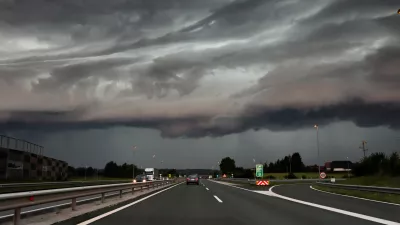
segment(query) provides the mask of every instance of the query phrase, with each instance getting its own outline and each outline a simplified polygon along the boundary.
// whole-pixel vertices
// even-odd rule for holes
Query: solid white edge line
[[[231,187],[247,191],[257,193],[257,192],[252,191],[252,190],[239,187],[233,185],[227,184],[223,182],[217,181],[212,180],[212,182],[216,183],[230,187]]]
[[[213,195],[216,200],[221,203],[224,202],[220,199],[215,195]]]
[[[101,219],[117,212],[129,207],[145,200],[163,192],[168,190],[181,184],[185,182],[182,182],[167,188],[159,191],[148,196],[142,198],[138,200],[123,206],[108,212],[100,215],[78,224],[76,225],[87,225]]]
[[[310,189],[312,189],[312,190],[324,193],[335,195],[351,198],[353,198],[363,200],[374,202],[386,204],[398,206],[400,206],[400,204],[393,203],[389,202],[385,202],[377,200],[363,198],[349,195],[340,194],[326,191],[320,190],[316,188],[312,187],[312,185],[310,185]]]
[[[273,186],[267,191],[261,192],[257,192],[252,190],[226,184],[224,182],[214,181],[213,182],[223,185],[236,188],[247,191],[259,194],[276,197],[290,201],[322,209],[354,217],[361,219],[367,220],[383,224],[392,225],[400,225],[400,223],[395,222],[378,218],[368,216],[343,210],[331,207],[320,205],[291,198],[279,195],[272,191],[274,187],[280,186],[282,185],[277,185]],[[271,192],[271,194],[266,194],[267,192]]]
[[[274,192],[273,192],[273,188],[281,185],[277,185],[275,186],[274,186],[270,189],[272,193],[274,193],[274,196],[290,201],[310,206],[322,209],[329,211],[354,217],[361,219],[370,221],[382,224],[391,225],[400,225],[400,223],[383,219],[378,218],[365,215],[348,211],[343,210],[327,206],[317,204],[300,200],[295,199],[280,195]]]

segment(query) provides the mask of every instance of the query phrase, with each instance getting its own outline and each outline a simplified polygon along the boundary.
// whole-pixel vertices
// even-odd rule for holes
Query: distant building
[[[326,162],[325,164],[326,170],[328,172],[339,172],[348,171],[352,171],[353,163],[350,161],[334,161],[330,162]]]
[[[43,153],[44,147],[22,140],[0,135],[0,180],[66,180],[67,178],[68,164],[63,161],[44,156]]]
[[[331,162],[325,162],[325,171],[331,171]]]

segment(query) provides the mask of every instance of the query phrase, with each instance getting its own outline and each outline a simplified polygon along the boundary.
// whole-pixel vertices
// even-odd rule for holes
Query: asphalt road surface
[[[282,195],[300,200],[341,209],[352,212],[358,213],[392,221],[399,222],[400,224],[400,207],[393,204],[388,204],[352,198],[347,197],[338,195],[334,195],[313,190],[310,188],[310,184],[297,184],[295,185],[285,185],[277,186],[273,188],[273,192]]]
[[[174,225],[187,224],[194,225],[198,224],[239,225],[275,224],[284,225],[311,225],[315,224],[334,225],[342,224],[351,225],[359,225],[378,224],[367,220],[298,203],[272,196],[265,195],[228,186],[206,180],[202,180],[202,185],[190,185],[182,184],[143,200],[121,210],[116,210],[97,220],[93,220],[87,221],[92,218],[84,218],[79,221],[69,221],[61,224],[76,224],[111,225],[116,224],[120,225],[135,224],[145,225],[168,224]],[[394,220],[397,218],[386,215],[388,219],[391,218]],[[400,209],[394,216],[399,216]],[[375,207],[370,211],[376,210],[380,210]],[[360,205],[369,203],[360,202]]]

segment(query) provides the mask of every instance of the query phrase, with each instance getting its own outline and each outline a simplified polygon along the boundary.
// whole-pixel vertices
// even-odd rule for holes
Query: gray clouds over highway
[[[253,157],[273,160],[289,152],[300,151],[307,162],[314,161],[315,137],[311,127],[316,123],[321,126],[321,150],[330,157],[344,157],[343,153],[354,148],[353,159],[358,157],[358,144],[363,139],[368,139],[371,150],[391,152],[400,146],[400,76],[398,66],[400,62],[400,16],[396,13],[400,5],[398,0],[279,0],[145,0],[89,0],[85,1],[3,0],[0,4],[0,133],[28,140],[46,146],[49,154],[76,163],[80,160],[87,162],[93,160],[92,154],[99,154],[97,165],[103,165],[106,159],[126,161],[127,150],[133,143],[149,155],[156,154],[172,164],[167,158],[176,155],[194,157],[200,151],[209,157],[200,161],[212,165],[216,159],[229,154],[250,162]],[[151,157],[143,156],[143,164],[149,164]],[[169,151],[161,153],[160,146]],[[81,158],[72,157],[79,153]],[[201,166],[184,164],[189,167]]]
[[[336,121],[351,121],[360,127],[383,126],[399,129],[400,76],[397,68],[400,58],[400,23],[396,10],[399,5],[397,1],[360,0],[350,1],[277,1],[255,0],[240,1],[218,0],[196,1],[192,0],[142,1],[67,1],[53,2],[33,0],[29,1],[1,1],[0,6],[0,115],[1,123],[9,128],[30,128],[42,124],[42,129],[96,128],[122,125],[159,129],[165,137],[189,137],[218,136],[253,129],[267,128],[273,130],[294,129],[314,123],[330,123]]]

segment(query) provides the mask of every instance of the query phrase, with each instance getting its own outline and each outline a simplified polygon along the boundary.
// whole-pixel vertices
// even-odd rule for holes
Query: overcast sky
[[[321,155],[319,162],[349,158],[355,161],[363,155],[358,148],[362,140],[367,140],[370,152],[382,151],[388,153],[400,150],[400,15],[396,15],[400,5],[399,0],[144,0],[68,0],[58,1],[36,0],[0,0],[0,133],[42,144],[45,148],[45,154],[64,160],[75,166],[86,165],[100,167],[110,160],[132,163],[145,167],[212,168],[224,156],[234,157],[240,166],[253,166],[253,157],[258,161],[273,161],[295,151],[300,152],[306,164],[317,163],[315,124],[319,124]],[[136,153],[132,154],[132,146],[137,146]]]

